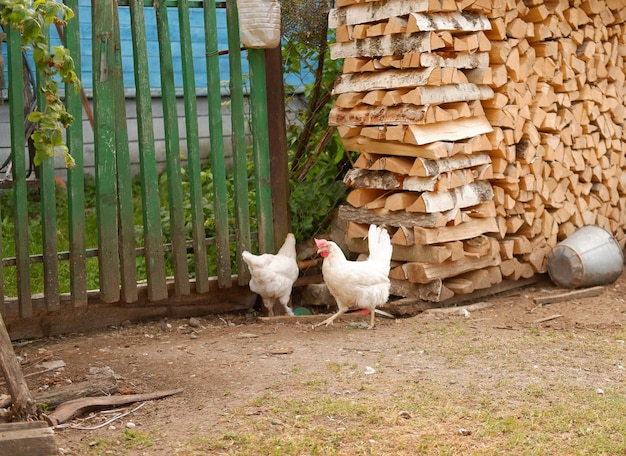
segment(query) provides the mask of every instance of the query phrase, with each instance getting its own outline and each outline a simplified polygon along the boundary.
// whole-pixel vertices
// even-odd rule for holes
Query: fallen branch
[[[76,399],[63,403],[52,412],[44,417],[50,426],[57,426],[70,420],[75,417],[87,412],[103,407],[113,406],[158,399],[177,394],[183,391],[182,389],[178,389],[161,392],[115,396],[108,396]]]
[[[594,297],[603,294],[604,290],[604,286],[597,286],[590,288],[570,291],[568,292],[555,295],[533,298],[534,304],[541,305],[562,302],[564,301],[582,298]]]

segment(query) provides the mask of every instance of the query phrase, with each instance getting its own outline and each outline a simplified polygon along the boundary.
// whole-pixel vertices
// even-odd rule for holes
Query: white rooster
[[[324,280],[331,294],[335,297],[339,311],[327,319],[313,326],[314,328],[321,325],[331,325],[338,316],[352,309],[369,309],[371,317],[368,330],[374,327],[375,313],[376,307],[387,303],[390,291],[390,283],[389,276],[392,247],[389,235],[386,229],[371,224],[368,233],[369,258],[364,261],[353,261],[347,260],[342,251],[334,241],[315,239],[317,251],[323,258],[322,272]]]
[[[296,257],[296,240],[293,234],[289,232],[282,246],[276,254],[267,254],[255,255],[247,251],[242,251],[242,258],[248,266],[251,276],[249,287],[251,291],[260,295],[270,317],[274,315],[274,304],[279,301],[288,315],[294,315],[289,305],[293,285],[299,275],[299,270]]]

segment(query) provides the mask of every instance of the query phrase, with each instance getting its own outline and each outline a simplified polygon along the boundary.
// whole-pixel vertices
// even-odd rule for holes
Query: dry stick
[[[556,314],[551,316],[539,319],[533,321],[533,324],[540,323],[548,321],[562,317],[564,315]]]
[[[601,295],[604,291],[604,286],[597,286],[595,287],[572,291],[555,295],[534,298],[533,301],[537,305],[530,310],[532,314],[536,309],[541,307],[546,304],[556,303],[575,299],[593,297]]]
[[[75,426],[68,426],[72,429],[83,430],[95,430],[103,427],[111,423],[132,413],[144,406],[148,402],[143,402],[135,408],[124,413],[121,413],[100,424],[96,426],[89,427]],[[60,426],[56,426],[57,428]]]
[[[540,306],[546,304],[556,303],[575,299],[599,296],[603,293],[605,288],[602,286],[598,286],[590,288],[577,290],[550,296],[538,297],[533,299],[534,303]]]

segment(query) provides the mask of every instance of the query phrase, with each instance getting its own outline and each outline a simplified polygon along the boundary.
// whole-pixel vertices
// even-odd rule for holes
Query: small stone
[[[200,322],[201,321],[196,318],[192,318],[194,317],[190,318],[188,323],[190,327],[195,328],[201,328],[202,326]]]
[[[127,422],[126,425],[126,429],[134,429],[136,428],[136,424],[132,422]]]
[[[271,424],[273,425],[282,426],[284,424],[281,420],[277,419],[272,419]]]

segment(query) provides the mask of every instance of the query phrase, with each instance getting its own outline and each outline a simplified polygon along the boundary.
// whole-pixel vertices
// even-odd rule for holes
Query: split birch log
[[[328,26],[331,28],[336,28],[341,25],[352,25],[361,23],[374,22],[383,20],[398,16],[404,16],[414,12],[438,12],[457,11],[458,9],[454,0],[388,0],[390,1],[376,3],[370,2],[333,9],[329,12]]]

